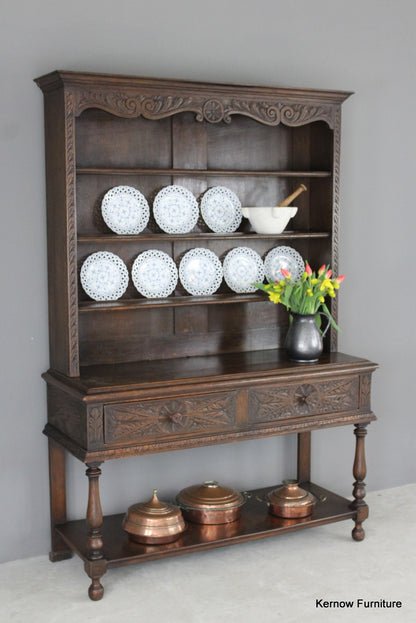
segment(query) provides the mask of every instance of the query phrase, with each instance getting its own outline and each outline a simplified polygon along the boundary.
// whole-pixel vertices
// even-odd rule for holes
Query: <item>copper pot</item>
[[[130,506],[123,520],[123,527],[129,534],[130,539],[136,542],[146,544],[160,544],[172,542],[179,537],[186,527],[180,508],[174,505],[162,502],[157,498],[157,490],[154,490],[152,499],[145,503],[138,503]]]
[[[267,498],[269,505],[269,512],[273,515],[286,518],[296,518],[308,516],[312,513],[313,507],[316,502],[316,498],[310,493],[299,487],[299,483],[294,480],[284,480],[283,486],[268,493]]]
[[[246,502],[242,494],[227,487],[221,486],[217,481],[207,481],[201,484],[191,486],[184,489],[178,494],[176,501],[182,509],[183,514],[186,519],[193,522],[203,524],[225,524],[236,520],[240,515],[242,505]]]

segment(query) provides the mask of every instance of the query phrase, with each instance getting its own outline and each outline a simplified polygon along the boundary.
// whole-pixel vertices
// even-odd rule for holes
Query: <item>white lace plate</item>
[[[291,272],[292,281],[297,281],[303,273],[305,269],[305,265],[301,256],[295,249],[287,246],[280,246],[271,250],[267,255],[264,261],[265,274],[268,281],[279,281],[284,279],[281,270],[282,268]]]
[[[163,188],[156,196],[153,205],[153,214],[158,225],[165,233],[186,233],[191,231],[197,222],[199,214],[197,201],[193,194],[184,187],[177,185],[173,185]]]
[[[249,293],[254,292],[258,289],[252,285],[253,282],[262,283],[265,275],[263,262],[259,254],[251,248],[245,247],[238,247],[231,250],[226,256],[223,262],[223,266],[224,278],[230,289],[237,293]]]
[[[182,284],[186,291],[193,295],[210,295],[216,292],[222,282],[223,272],[221,262],[213,252],[204,248],[196,248],[187,252],[183,257],[179,266],[179,277]]]
[[[97,252],[87,257],[81,268],[80,277],[82,286],[84,290],[92,299],[97,301],[116,300],[120,298],[124,293],[128,285],[128,270],[121,258],[110,252],[105,251],[101,252]]]
[[[178,278],[178,270],[172,258],[162,251],[153,249],[141,253],[135,260],[132,267],[132,280],[139,293],[148,298],[161,298],[169,296],[174,290],[177,284]]]
[[[101,207],[103,219],[109,228],[114,232],[121,235],[132,234],[138,234],[145,228],[148,222],[150,214],[149,206],[145,197],[136,189],[130,186],[116,186],[108,191],[104,196]]]
[[[226,187],[218,186],[210,189],[204,194],[201,200],[201,213],[205,222],[212,231],[218,233],[230,233],[236,231],[240,224],[242,219],[242,214],[241,203],[235,193]]]

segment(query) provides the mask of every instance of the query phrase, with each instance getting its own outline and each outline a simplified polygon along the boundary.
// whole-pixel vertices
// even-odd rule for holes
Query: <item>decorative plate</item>
[[[253,282],[262,283],[265,277],[263,262],[259,254],[251,248],[245,247],[238,247],[231,250],[226,256],[223,263],[224,278],[230,289],[237,293],[249,293],[254,292],[258,289],[252,285]]]
[[[280,246],[271,250],[267,255],[264,262],[265,274],[268,281],[279,281],[284,279],[281,270],[282,268],[291,272],[292,281],[297,281],[301,276],[305,270],[305,265],[301,256],[295,249],[287,246]]]
[[[212,231],[218,233],[230,233],[235,231],[240,225],[242,218],[242,214],[241,203],[237,196],[229,188],[218,186],[210,189],[204,194],[201,200],[201,213],[205,222]]]
[[[163,231],[167,233],[186,233],[191,231],[197,222],[199,214],[197,201],[192,193],[184,187],[177,185],[172,185],[164,188],[156,195],[153,205],[153,212],[156,222]]]
[[[97,301],[116,300],[120,298],[124,293],[128,284],[128,270],[121,258],[110,252],[104,251],[94,253],[86,258],[81,268],[80,277],[82,286],[84,290],[92,299]]]
[[[179,266],[179,277],[183,286],[188,293],[195,295],[210,295],[216,292],[222,282],[223,272],[221,262],[213,252],[204,248],[196,248],[187,252],[183,257]]]
[[[132,278],[134,285],[140,294],[148,298],[161,298],[169,296],[174,290],[177,284],[178,278],[178,273],[177,268],[172,258],[162,251],[153,249],[141,253],[135,260],[132,267]]]
[[[118,234],[138,234],[145,228],[148,222],[150,214],[149,206],[145,197],[136,189],[130,186],[116,186],[108,191],[104,196],[101,207],[103,219],[109,228],[114,232]]]

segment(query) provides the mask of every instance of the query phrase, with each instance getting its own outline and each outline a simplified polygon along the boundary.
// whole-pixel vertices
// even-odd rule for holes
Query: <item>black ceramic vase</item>
[[[329,318],[326,313],[318,312],[322,315],[326,316],[328,323],[323,332],[317,326],[315,314],[292,314],[292,321],[287,334],[285,345],[288,356],[290,360],[303,363],[312,362],[316,362],[323,351],[323,339],[330,325]]]

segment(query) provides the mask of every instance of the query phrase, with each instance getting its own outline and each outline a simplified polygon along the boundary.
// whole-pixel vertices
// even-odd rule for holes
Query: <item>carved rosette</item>
[[[296,388],[293,395],[294,399],[295,409],[301,414],[308,414],[314,412],[318,405],[319,401],[319,394],[317,389],[314,385],[308,384],[302,384]]]
[[[300,416],[346,411],[358,408],[358,376],[352,379],[323,382],[314,384],[308,383],[288,385],[259,390],[255,389],[249,391],[249,423],[266,422]]]
[[[187,403],[174,400],[163,405],[159,412],[158,423],[161,430],[166,433],[175,433],[188,428],[190,424],[189,417],[187,413]]]
[[[222,393],[214,395],[201,396],[161,401],[146,401],[127,404],[110,405],[105,407],[105,443],[128,441],[132,439],[153,438],[172,434],[211,431],[216,429],[221,430],[236,427],[236,397],[235,393]]]
[[[203,104],[202,111],[202,115],[205,120],[211,123],[217,123],[224,120],[224,107],[221,101],[216,99],[212,99],[207,101]]]
[[[298,103],[285,103],[272,100],[253,101],[252,99],[220,97],[205,99],[202,95],[193,94],[186,97],[173,94],[160,94],[125,92],[121,91],[111,92],[96,90],[84,90],[77,93],[76,111],[77,115],[88,108],[98,108],[121,117],[135,117],[142,116],[148,119],[159,119],[183,112],[195,112],[197,120],[215,124],[221,122],[230,123],[233,115],[242,115],[250,117],[261,123],[272,126],[282,123],[289,126],[300,126],[314,121],[323,120],[333,129],[335,121],[334,106],[329,104],[314,105]]]

